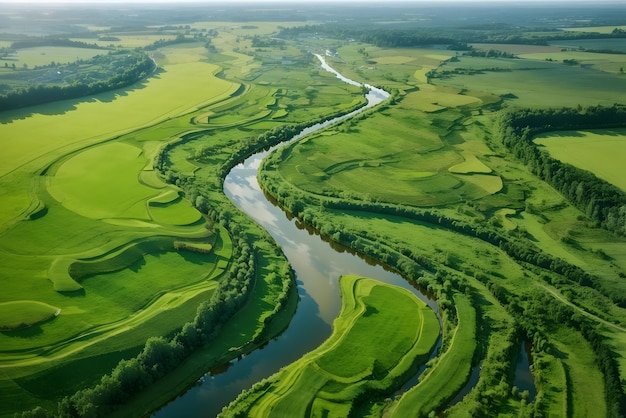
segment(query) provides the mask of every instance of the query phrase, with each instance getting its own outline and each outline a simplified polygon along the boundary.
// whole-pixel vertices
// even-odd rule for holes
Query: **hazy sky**
[[[0,4],[5,3],[180,3],[184,2],[189,3],[283,3],[289,3],[294,5],[298,3],[321,3],[340,2],[361,3],[366,2],[371,3],[376,2],[382,4],[387,0],[0,0]],[[583,3],[592,4],[598,2],[593,0],[390,0],[394,2],[413,3],[427,3],[434,4],[442,2],[477,3],[491,2],[494,3],[512,3],[523,4],[531,2],[550,3]],[[601,0],[600,3],[619,3],[619,0]]]

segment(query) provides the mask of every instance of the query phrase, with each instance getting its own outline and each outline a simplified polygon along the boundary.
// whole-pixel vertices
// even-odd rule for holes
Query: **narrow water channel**
[[[437,312],[436,304],[398,275],[348,252],[336,250],[317,235],[301,228],[278,207],[267,200],[257,181],[257,172],[262,160],[275,148],[253,155],[232,169],[226,178],[224,185],[225,194],[242,210],[268,231],[281,247],[295,272],[300,300],[295,314],[287,330],[264,347],[224,367],[220,373],[208,373],[193,387],[152,415],[157,418],[174,417],[214,417],[243,390],[249,388],[256,382],[271,375],[318,346],[330,336],[332,322],[338,314],[341,302],[338,280],[341,275],[348,274],[361,275],[397,285],[410,290]],[[369,104],[357,111],[308,128],[290,141],[295,141],[340,120],[349,118],[385,100],[389,96],[385,91],[366,85],[370,90],[366,96]],[[317,55],[324,69],[332,72],[345,82],[360,85],[356,82],[345,78],[328,66],[322,56]]]

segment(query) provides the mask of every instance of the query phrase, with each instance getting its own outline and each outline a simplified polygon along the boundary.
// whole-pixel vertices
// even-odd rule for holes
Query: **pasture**
[[[458,324],[448,350],[438,358],[438,362],[419,383],[404,394],[392,408],[391,417],[409,417],[426,415],[454,396],[454,394],[462,388],[469,376],[472,358],[476,347],[476,313],[469,301],[465,296],[458,294],[454,296],[458,319]]]
[[[496,193],[502,188],[502,182],[498,175],[488,175],[491,171],[489,167],[479,161],[473,151],[452,145],[448,138],[452,136],[462,138],[451,143],[466,142],[462,137],[467,133],[461,122],[464,116],[455,109],[434,113],[421,111],[420,92],[408,93],[399,104],[393,108],[373,115],[359,117],[357,122],[348,122],[322,135],[317,135],[290,147],[279,167],[280,174],[289,182],[306,191],[318,195],[341,196],[345,193],[357,194],[369,199],[404,203],[417,206],[431,206],[454,203],[464,199],[474,200]],[[467,96],[446,93],[451,97],[445,104],[461,106]],[[363,192],[362,181],[366,176],[369,180],[367,191]],[[459,125],[456,131],[448,125]],[[467,135],[468,143],[472,135]],[[480,100],[472,98],[471,102]]]
[[[566,131],[545,133],[536,137],[535,142],[540,145],[553,157],[559,160],[591,172],[603,179],[626,191],[626,170],[622,161],[612,157],[616,155],[626,155],[626,129],[616,129],[612,130],[584,131]]]
[[[334,322],[332,335],[319,347],[271,378],[257,390],[250,391],[230,406],[229,412],[236,412],[256,416],[267,416],[289,414],[301,415],[307,412],[315,416],[347,414],[361,398],[371,391],[378,393],[389,392],[416,370],[418,364],[427,358],[439,335],[439,327],[434,312],[408,291],[365,278],[353,276],[342,276],[340,283],[342,298],[341,312]]]
[[[8,60],[1,61],[6,62],[11,66],[14,62],[18,70],[25,66],[28,68],[32,68],[36,66],[44,66],[52,63],[61,64],[71,63],[80,60],[87,60],[95,56],[108,53],[108,51],[103,49],[91,48],[63,47],[51,46],[36,47],[19,49],[14,55],[10,55]]]
[[[524,55],[524,59],[508,59],[460,57],[458,62],[448,63],[438,69],[439,77],[433,79],[433,84],[463,89],[478,90],[505,97],[510,105],[525,107],[559,107],[579,105],[612,105],[621,99],[615,97],[615,91],[626,90],[626,78],[617,73],[625,58],[620,55],[607,54],[606,59],[597,54],[578,52],[555,52]],[[568,65],[558,60],[583,58],[587,64],[596,66],[606,71],[600,71],[576,65]],[[552,57],[553,63],[544,60]],[[593,91],[592,95],[586,93]]]

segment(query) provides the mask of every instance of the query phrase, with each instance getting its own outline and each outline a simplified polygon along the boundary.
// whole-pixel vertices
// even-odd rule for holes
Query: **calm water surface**
[[[258,381],[271,375],[321,344],[331,333],[331,325],[340,308],[340,293],[337,281],[341,275],[350,274],[362,275],[397,285],[410,290],[437,311],[436,304],[398,275],[348,252],[335,249],[317,235],[301,228],[282,211],[265,197],[257,182],[257,172],[263,158],[277,147],[255,154],[231,170],[224,183],[224,192],[234,203],[269,232],[280,246],[295,271],[300,299],[296,313],[286,331],[263,348],[225,366],[217,373],[208,372],[196,385],[155,413],[155,418],[178,417],[214,417],[243,390],[249,388]],[[367,95],[368,103],[365,107],[349,114],[306,129],[291,140],[297,140],[340,120],[351,117],[385,100],[389,96],[385,91],[368,86],[371,90]],[[361,85],[343,77],[327,65],[322,57],[317,55],[323,68],[334,73],[346,83]]]

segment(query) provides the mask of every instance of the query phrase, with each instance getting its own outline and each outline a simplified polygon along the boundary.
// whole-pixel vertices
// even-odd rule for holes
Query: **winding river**
[[[266,198],[257,181],[257,172],[262,160],[278,146],[254,155],[232,169],[226,178],[224,188],[226,195],[242,210],[268,231],[281,247],[295,272],[300,300],[295,314],[287,330],[264,347],[240,359],[225,366],[221,372],[209,372],[193,387],[155,413],[153,417],[211,417],[216,415],[243,390],[249,388],[256,382],[273,374],[282,368],[318,346],[330,336],[332,322],[338,314],[341,305],[338,278],[344,274],[355,274],[373,278],[409,289],[437,312],[436,304],[398,275],[348,252],[331,245],[302,227]],[[290,141],[294,141],[339,121],[351,117],[382,102],[388,97],[388,92],[365,84],[369,91],[367,95],[367,105],[349,114],[307,128]],[[316,55],[324,69],[333,73],[343,81],[355,85],[362,85],[346,78],[330,67],[321,55]]]

